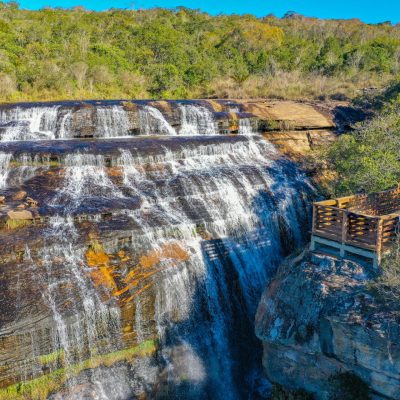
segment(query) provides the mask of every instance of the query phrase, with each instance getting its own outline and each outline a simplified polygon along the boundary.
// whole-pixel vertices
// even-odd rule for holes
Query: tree
[[[76,80],[78,88],[82,90],[84,83],[88,69],[88,65],[86,63],[82,62],[75,62],[71,67],[71,72]]]

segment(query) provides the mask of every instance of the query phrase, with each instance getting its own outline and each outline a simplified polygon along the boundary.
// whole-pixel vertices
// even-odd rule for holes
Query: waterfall
[[[7,183],[7,179],[9,172],[9,166],[12,154],[0,152],[0,189],[5,188]]]
[[[97,117],[97,132],[96,136],[101,137],[109,138],[114,137],[120,137],[127,136],[131,128],[131,124],[128,117],[127,112],[120,106],[115,105],[111,107],[99,107],[96,109]]]
[[[58,137],[62,139],[64,138],[68,138],[70,135],[71,130],[72,126],[72,110],[68,110],[61,116],[61,120],[59,128],[59,132]]]
[[[54,198],[49,203],[59,209],[63,209],[63,214],[71,214],[82,205],[91,206],[91,202],[96,198],[108,198],[123,197],[122,193],[112,182],[106,171],[104,159],[103,155],[96,155],[75,153],[68,155],[65,160],[65,170],[64,183]]]
[[[164,113],[148,103],[133,104],[131,108],[128,103],[112,104],[106,103],[81,105],[83,104],[60,103],[53,106],[40,104],[29,106],[29,105],[0,108],[0,142],[16,141],[62,139],[77,137],[120,138],[134,135],[163,135],[174,136],[178,134],[184,136],[209,135],[215,135],[219,134],[215,113],[199,103],[187,104],[182,104],[178,102],[172,107],[171,115]],[[239,118],[239,134],[247,135],[254,134],[250,118]]]
[[[16,124],[12,124],[4,128],[5,132],[1,138],[2,141],[25,140],[50,139],[54,139],[55,135],[58,110],[59,106],[55,106],[51,107],[34,107],[24,108],[16,107],[0,110],[0,121],[5,122],[16,122]],[[26,122],[26,124],[21,124],[21,122]]]
[[[156,285],[156,319],[158,332],[170,377],[168,385],[179,384],[179,369],[183,368],[172,356],[176,351],[193,385],[205,385],[213,394],[214,398],[240,398],[240,392],[235,383],[235,368],[230,357],[232,342],[231,328],[234,324],[229,279],[236,277],[238,284],[237,288],[242,298],[249,316],[253,315],[260,289],[264,286],[273,265],[277,265],[283,254],[279,236],[281,219],[289,221],[288,225],[293,227],[293,242],[299,245],[301,240],[299,217],[304,211],[304,205],[298,198],[299,190],[307,192],[302,176],[292,177],[286,165],[278,166],[271,160],[277,152],[267,143],[249,141],[231,147],[229,154],[223,145],[183,151],[178,156],[167,152],[163,160],[160,156],[153,172],[132,156],[122,151],[120,162],[124,169],[124,182],[137,195],[145,196],[141,210],[129,214],[136,222],[142,233],[133,235],[132,246],[139,252],[144,248],[162,249],[166,243],[178,243],[192,254],[189,261],[179,272],[172,270],[165,271],[166,277]],[[171,317],[185,322],[181,328],[171,326]],[[213,371],[216,375],[205,384],[204,371]],[[203,312],[199,306],[205,300],[208,318],[205,324]],[[153,217],[163,221],[165,228],[154,227]],[[211,239],[205,242],[203,234],[198,231],[200,225]],[[176,203],[177,194],[188,202]],[[174,336],[174,346],[170,344],[171,328]],[[139,188],[147,188],[141,193]]]
[[[190,105],[181,105],[179,108],[181,115],[181,128],[179,134],[184,135],[197,135],[202,134],[209,135],[213,135],[217,134],[215,121],[212,114],[206,107]]]
[[[242,135],[249,135],[254,134],[252,125],[251,124],[251,120],[248,118],[243,118],[239,120],[239,131],[238,133]]]
[[[76,366],[101,354],[107,353],[118,347],[120,336],[120,311],[114,304],[107,304],[102,300],[100,292],[89,278],[89,268],[81,268],[85,261],[84,255],[77,245],[77,231],[71,218],[63,219],[54,216],[44,234],[45,239],[49,240],[49,245],[43,248],[39,255],[41,266],[34,265],[35,275],[35,281],[43,285],[44,289],[42,296],[45,303],[51,309],[55,324],[52,335],[53,349],[61,358],[65,370],[66,378],[70,378],[66,387],[72,387],[78,384],[72,372]],[[54,236],[58,237],[58,243],[53,243]]]
[[[264,398],[257,390],[265,384],[261,376],[261,348],[254,334],[253,323],[256,307],[266,283],[284,256],[303,245],[310,215],[308,204],[313,195],[313,189],[305,176],[267,141],[251,134],[250,119],[240,125],[242,136],[215,136],[215,123],[211,112],[200,106],[179,105],[182,126],[178,135],[158,109],[145,105],[138,110],[141,137],[121,139],[130,129],[126,112],[119,106],[97,107],[95,132],[101,139],[79,139],[38,142],[0,143],[0,195],[6,194],[6,205],[17,206],[8,199],[21,189],[40,203],[34,210],[44,219],[41,223],[6,231],[11,238],[2,251],[23,241],[24,248],[6,255],[3,268],[4,296],[14,308],[1,328],[0,336],[6,343],[17,343],[18,350],[12,359],[4,349],[4,360],[0,357],[0,366],[7,365],[7,378],[12,382],[32,381],[43,376],[52,383],[51,389],[40,385],[40,395],[51,400],[73,398],[96,398],[104,400],[120,400],[146,396],[150,398],[221,399]],[[50,122],[51,116],[41,117],[40,129],[53,129],[54,138],[69,137],[71,113],[64,108],[55,125]],[[148,137],[155,133],[172,137]],[[25,390],[34,384],[20,386]]]
[[[176,135],[176,131],[174,129],[165,118],[159,110],[154,107],[150,106],[143,106],[139,111],[139,115],[140,133],[143,135],[154,135],[158,134],[165,135]]]

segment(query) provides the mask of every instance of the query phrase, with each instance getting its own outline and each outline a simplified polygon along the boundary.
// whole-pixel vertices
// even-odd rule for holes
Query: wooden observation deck
[[[313,220],[311,246],[312,251],[358,261],[369,261],[376,269],[380,265],[382,254],[388,251],[398,235],[400,214],[400,185],[395,188],[385,191],[368,195],[357,195],[317,202],[313,203]]]

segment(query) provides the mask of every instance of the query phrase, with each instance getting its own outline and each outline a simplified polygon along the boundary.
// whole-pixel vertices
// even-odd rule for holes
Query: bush
[[[369,400],[371,399],[368,385],[360,378],[352,372],[346,372],[342,373],[338,373],[331,377],[330,381],[331,383],[331,391],[330,400]]]
[[[383,258],[381,266],[381,273],[370,286],[370,287],[381,300],[393,310],[400,310],[400,240],[398,240],[392,251]]]
[[[336,177],[332,182],[332,193],[338,196],[364,192],[369,193],[384,190],[397,185],[400,181],[400,160],[398,154],[400,146],[400,103],[386,108],[372,120],[359,125],[355,131],[341,136],[327,151],[327,162],[331,169],[335,171]]]
[[[313,400],[314,396],[306,391],[302,389],[292,390],[288,390],[284,389],[281,385],[275,384],[274,383],[272,391],[271,400]]]
[[[250,15],[225,15],[213,16],[199,11],[182,8],[171,10],[159,8],[147,10],[112,10],[101,12],[88,11],[79,6],[72,9],[47,8],[37,11],[19,9],[13,2],[0,2],[0,93],[5,100],[49,100],[61,98],[75,98],[146,97],[150,95],[154,97],[267,97],[297,99],[337,96],[353,98],[361,87],[383,87],[394,78],[399,69],[399,53],[400,41],[399,28],[388,25],[368,25],[358,21],[319,20],[294,14],[282,19],[271,16],[260,18]],[[140,77],[132,89],[128,83],[132,76]]]

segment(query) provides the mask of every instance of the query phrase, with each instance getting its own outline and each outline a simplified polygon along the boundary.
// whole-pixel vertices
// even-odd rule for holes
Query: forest
[[[224,15],[212,16],[206,13],[181,7],[174,9],[124,10],[116,9],[96,13],[77,6],[73,9],[45,8],[38,11],[23,10],[14,2],[0,2],[0,94],[2,101],[22,101],[103,98],[235,98],[258,97],[297,99],[352,99],[359,95],[363,88],[381,88],[394,80],[400,71],[400,27],[386,22],[369,26],[359,20],[324,20],[308,18],[289,11],[282,19],[271,15],[260,18],[249,15]]]

